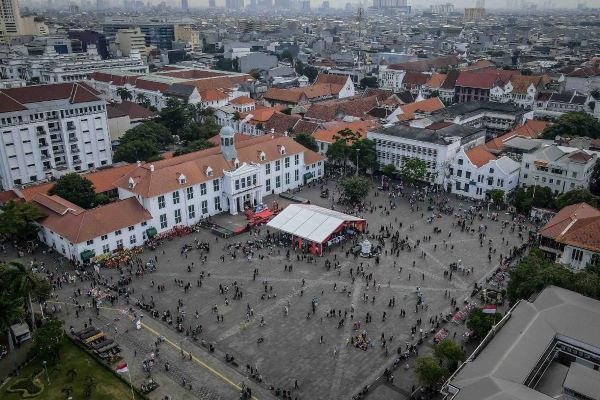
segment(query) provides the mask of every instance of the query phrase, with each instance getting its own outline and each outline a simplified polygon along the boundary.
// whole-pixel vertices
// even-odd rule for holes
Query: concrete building
[[[461,148],[468,150],[485,142],[485,130],[480,128],[473,128],[445,122],[438,122],[424,127],[397,124],[392,126],[371,130],[367,134],[367,138],[375,141],[377,153],[378,162],[381,167],[392,163],[397,169],[401,167],[406,159],[416,158],[425,162],[427,166],[426,181],[445,186],[450,165]]]
[[[520,164],[505,156],[497,157],[485,149],[485,145],[480,145],[465,151],[462,147],[451,162],[448,176],[447,189],[452,193],[480,200],[489,199],[489,190],[501,190],[507,194],[514,190],[518,186],[519,178]]]
[[[106,112],[106,103],[95,90],[82,83],[62,83],[0,90],[0,126],[2,130],[0,152],[0,177],[3,188],[7,189],[39,181],[71,171],[83,171],[112,164],[112,159]]]
[[[417,116],[430,119],[434,121],[445,121],[476,128],[485,128],[488,139],[493,138],[510,130],[517,125],[523,122],[525,110],[513,104],[484,101],[473,101],[471,102],[455,104],[450,106],[428,114],[417,114]]]
[[[160,110],[164,107],[168,96],[173,96],[192,104],[202,103],[203,106],[216,108],[227,104],[228,101],[240,96],[249,96],[248,92],[241,89],[242,85],[254,79],[250,75],[204,69],[170,66],[164,70],[148,74],[138,74],[130,73],[119,70],[108,70],[94,73],[86,82],[96,89],[104,94],[107,98],[117,102],[122,101],[117,93],[119,88],[126,88],[132,94],[134,99],[139,95],[143,95],[150,101],[150,105]]]
[[[107,105],[107,111],[108,125],[111,141],[119,140],[128,130],[135,127],[140,124],[153,119],[158,115],[136,103],[128,101],[124,101],[120,103],[112,103]]]
[[[156,22],[143,20],[135,18],[127,18],[119,19],[113,18],[103,24],[103,31],[106,35],[109,42],[114,41],[119,30],[126,29],[139,28],[144,35],[145,41],[145,45],[148,47],[153,46],[159,49],[171,50],[174,37],[174,24],[170,22]]]
[[[139,27],[128,29],[121,29],[117,31],[115,39],[115,46],[120,56],[129,57],[133,54],[139,53],[144,58],[148,57],[150,49],[146,44],[145,36],[141,31]]]
[[[572,399],[598,399],[600,376],[600,334],[600,301],[557,287],[551,286],[546,288],[533,299],[518,301],[494,327],[473,353],[452,375],[443,386],[442,392],[447,400],[503,400],[514,399],[527,400]]]
[[[174,35],[175,41],[186,43],[191,51],[202,51],[202,42],[200,38],[200,34],[198,30],[194,29],[191,25],[185,24],[176,24],[174,27]]]
[[[260,52],[252,52],[250,53],[239,57],[239,71],[243,73],[247,73],[253,70],[259,70],[261,71],[268,70],[277,66],[278,64],[278,60],[276,56],[270,55]]]
[[[21,17],[21,35],[26,35],[39,36],[48,35],[49,31],[48,27],[45,23],[43,18],[36,16]]]
[[[48,48],[44,54],[39,56],[25,56],[12,52],[0,57],[0,73],[4,76],[11,79],[21,79],[29,82],[36,81],[43,83],[54,83],[80,81],[87,78],[96,71],[113,68],[139,74],[148,73],[148,67],[137,52],[133,53],[131,57],[104,59],[97,53],[94,45],[89,44],[85,53],[57,54],[53,48]]]
[[[582,269],[590,265],[600,265],[600,245],[597,239],[600,235],[600,211],[585,203],[580,203],[565,207],[541,228],[539,232],[540,242],[540,247],[552,260],[576,269]]]
[[[555,144],[542,144],[536,149],[522,155],[520,177],[520,185],[524,187],[536,185],[550,188],[556,194],[567,192],[579,188],[589,188],[590,180],[594,167],[598,159],[597,153],[592,151],[569,147],[560,146]]]
[[[9,43],[10,39],[21,34],[21,19],[18,0],[0,0],[0,44],[5,44]]]

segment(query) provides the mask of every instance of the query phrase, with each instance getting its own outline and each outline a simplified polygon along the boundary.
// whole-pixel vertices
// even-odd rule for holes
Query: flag
[[[128,372],[128,367],[127,363],[122,363],[117,365],[116,370],[119,373],[124,373]]]
[[[497,309],[496,305],[487,305],[482,308],[482,312],[486,314],[495,314]]]

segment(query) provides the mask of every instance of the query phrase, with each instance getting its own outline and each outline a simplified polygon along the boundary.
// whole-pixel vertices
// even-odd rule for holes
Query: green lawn
[[[43,392],[38,395],[35,399],[52,400],[62,400],[66,399],[64,388],[72,387],[72,395],[74,399],[84,399],[84,383],[87,376],[93,376],[96,383],[91,395],[90,400],[127,400],[132,398],[130,386],[116,377],[92,357],[70,341],[66,339],[60,353],[60,360],[56,368],[50,372],[50,384],[48,385],[45,373],[41,373],[39,377],[44,386]],[[8,393],[7,389],[15,379],[32,376],[37,371],[43,371],[43,366],[40,362],[34,361],[23,369],[19,377],[12,379],[0,389],[0,400],[15,400],[22,399],[21,393]],[[74,368],[77,373],[72,383],[67,372]],[[32,386],[29,380],[18,385],[26,388]],[[142,400],[136,395],[135,400]]]

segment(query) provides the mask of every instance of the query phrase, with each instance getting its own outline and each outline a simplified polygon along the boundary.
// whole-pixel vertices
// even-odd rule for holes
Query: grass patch
[[[63,343],[60,353],[60,359],[56,367],[49,371],[51,384],[48,384],[42,363],[36,360],[25,367],[18,377],[12,379],[0,389],[0,400],[19,400],[24,398],[22,392],[9,392],[8,388],[32,389],[32,378],[37,374],[38,381],[44,386],[42,392],[34,398],[49,400],[62,400],[66,399],[65,390],[69,389],[74,399],[85,399],[84,393],[88,377],[92,376],[95,384],[92,391],[90,400],[127,400],[132,398],[131,389],[129,385],[117,377],[108,369],[100,365],[98,361],[67,339],[63,339]],[[141,396],[136,395],[134,400],[144,400]],[[72,375],[71,370],[77,371]]]

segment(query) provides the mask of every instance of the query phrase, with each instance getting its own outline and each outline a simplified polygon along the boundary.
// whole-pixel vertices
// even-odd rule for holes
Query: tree
[[[189,110],[183,102],[174,97],[169,97],[166,102],[165,106],[159,113],[159,122],[166,127],[171,134],[180,134],[180,132],[186,125],[190,119]]]
[[[67,377],[68,377],[70,382],[72,383],[74,381],[75,377],[78,373],[76,369],[74,368],[70,368],[66,373]]]
[[[553,139],[557,136],[574,138],[573,137],[585,136],[594,139],[600,138],[600,122],[596,118],[589,114],[584,112],[570,112],[562,115],[559,119],[557,123],[546,128],[542,134],[543,138],[549,139]]]
[[[16,367],[16,355],[14,349],[14,345],[10,331],[10,326],[21,320],[24,313],[22,305],[22,298],[16,297],[8,290],[0,290],[0,331],[5,332],[8,343],[9,350],[12,359],[13,367]],[[8,281],[1,276],[5,274],[0,274],[0,279],[1,287],[4,288],[8,286]]]
[[[311,135],[303,132],[304,133],[298,133],[294,138],[295,141],[299,143],[303,146],[315,152],[318,152],[319,150],[318,144],[315,138]]]
[[[343,161],[345,166],[346,159],[347,161],[348,147],[345,141],[341,140],[335,140],[328,148],[326,154],[328,158],[336,163],[340,163]]]
[[[354,141],[349,150],[350,155],[352,155],[354,160],[358,153],[358,168],[363,171],[369,170],[372,172],[378,169],[378,165],[377,156],[375,141],[368,139]]]
[[[250,70],[248,74],[253,77],[253,78],[257,80],[260,79],[261,75],[261,70],[257,68],[255,69]]]
[[[17,261],[12,261],[2,267],[10,277],[11,287],[11,292],[17,296],[27,300],[27,307],[31,320],[31,327],[34,331],[36,327],[35,316],[32,300],[32,294],[37,293],[42,286],[42,282],[31,270],[26,268],[23,264]]]
[[[121,87],[117,89],[116,94],[120,97],[122,101],[128,101],[132,99],[133,97],[130,91],[127,89],[123,87]]]
[[[596,196],[600,196],[600,162],[596,162],[594,168],[590,177],[590,184],[589,188],[590,192],[594,194]]]
[[[424,357],[421,357],[416,360],[414,368],[414,372],[420,384],[433,389],[439,386],[447,378],[449,374],[447,369],[440,365],[438,361],[433,356],[428,356]]]
[[[409,185],[413,185],[418,182],[423,180],[427,172],[427,167],[426,162],[417,158],[408,158],[403,161],[402,167],[401,165],[399,172],[403,182]]]
[[[128,130],[120,139],[120,143],[115,152],[113,159],[115,162],[122,161],[130,162],[143,161],[152,161],[158,159],[160,149],[164,148],[173,142],[173,137],[168,129],[164,126],[153,121],[149,121]]]
[[[45,361],[50,365],[55,365],[59,358],[61,343],[64,333],[62,326],[62,321],[55,319],[47,319],[37,332],[34,339],[34,346],[32,350],[40,360]]]
[[[598,88],[594,89],[589,93],[594,100],[599,101],[600,99],[600,89],[596,89]]]
[[[150,105],[150,101],[146,95],[142,93],[138,93],[136,96],[136,102],[146,108],[149,108],[151,104]]]
[[[442,363],[446,368],[450,370],[454,370],[458,364],[460,362],[464,361],[465,357],[465,353],[461,347],[457,343],[449,339],[445,339],[434,346],[434,355],[437,359],[442,361]]]
[[[585,202],[593,207],[597,207],[597,201],[595,197],[591,192],[586,189],[580,188],[582,189],[575,189],[568,192],[562,194],[557,197],[555,201],[556,208],[559,210],[569,205]]]
[[[285,61],[289,61],[291,64],[293,61],[293,56],[290,50],[287,49],[278,55],[279,59],[280,60]]]
[[[487,192],[489,194],[490,198],[497,207],[500,207],[504,205],[505,199],[505,193],[503,190],[497,189],[492,189]]]
[[[394,164],[386,164],[382,169],[382,173],[390,178],[393,177],[397,170]]]
[[[95,190],[92,182],[88,179],[74,172],[65,175],[58,179],[53,187],[48,191],[52,195],[56,195],[85,209],[93,208],[96,195]]]
[[[184,147],[179,149],[175,151],[174,156],[178,156],[186,154],[197,151],[203,150],[209,148],[214,147],[214,144],[205,139],[198,139],[198,140],[190,142]]]
[[[467,325],[468,329],[472,330],[474,334],[474,337],[480,338],[484,338],[492,328],[496,322],[498,320],[502,317],[497,314],[485,314],[481,308],[475,308],[470,314],[467,320]]]
[[[340,181],[340,185],[342,189],[342,193],[345,198],[351,203],[358,203],[364,199],[367,195],[369,191],[370,183],[368,179],[362,176],[354,175],[355,176],[345,177]]]
[[[39,228],[36,222],[42,219],[46,216],[41,210],[31,203],[18,202],[11,200],[0,206],[0,232],[9,236],[14,239],[21,240],[26,240],[34,238],[38,232]]]
[[[440,93],[439,90],[433,90],[430,95],[430,98],[434,98],[435,97],[439,98],[440,97]]]
[[[91,399],[93,391],[97,385],[97,381],[95,377],[91,375],[87,375],[84,379],[84,382],[83,386],[84,388],[83,393],[84,399],[88,400]]]
[[[537,207],[549,209],[554,209],[555,207],[554,195],[551,189],[547,187],[535,186],[530,186],[526,188],[518,187],[513,194],[513,204],[519,213],[529,213],[532,207]]]
[[[360,86],[363,88],[378,88],[378,79],[375,75],[370,77],[363,77],[360,81]]]
[[[119,145],[114,153],[113,160],[114,162],[125,161],[131,163],[138,161],[153,161],[159,159],[159,152],[156,144],[148,140],[133,140]]]

